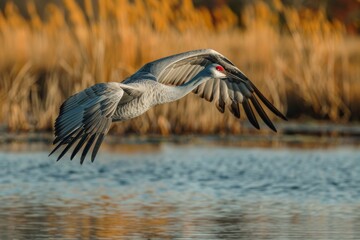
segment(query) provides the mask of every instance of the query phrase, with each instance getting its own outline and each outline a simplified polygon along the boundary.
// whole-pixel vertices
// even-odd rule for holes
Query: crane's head
[[[226,69],[225,71],[224,67],[218,64],[212,64],[210,65],[209,65],[208,69],[210,73],[211,77],[216,78],[227,78]]]
[[[226,71],[224,67],[218,64],[214,63],[215,64],[212,64],[207,67],[209,71],[210,77],[221,79],[227,78],[236,79],[236,80],[244,82],[244,80],[247,78],[243,75],[238,76],[228,71]],[[240,77],[243,76],[244,76],[244,78]]]

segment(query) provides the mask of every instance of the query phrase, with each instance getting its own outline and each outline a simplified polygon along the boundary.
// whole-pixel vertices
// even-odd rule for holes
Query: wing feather
[[[92,134],[89,140],[88,140],[86,145],[83,150],[83,153],[82,153],[80,162],[82,165],[88,152],[96,137],[96,134]]]
[[[232,101],[231,105],[230,106],[230,110],[236,118],[240,118],[240,111],[238,103],[236,101]]]
[[[275,127],[263,109],[257,99],[255,95],[254,95],[250,97],[250,99],[256,110],[261,118],[267,126],[271,129],[276,132],[277,131]]]
[[[256,94],[268,108],[278,116],[286,120],[286,117],[279,112],[261,93],[258,89],[253,86],[250,89],[249,85],[236,79],[226,78],[228,79],[212,79],[198,86],[193,92],[200,97],[205,99],[208,101],[214,101],[217,108],[221,113],[224,113],[226,107],[235,117],[240,118],[241,114],[239,104],[242,104],[245,112],[250,122],[255,128],[259,129],[260,127],[252,107],[251,102],[257,113],[267,126],[271,129],[276,132],[277,130],[258,100],[257,101]]]
[[[82,130],[80,129],[79,128],[77,132],[79,133],[66,145],[66,146],[59,156],[58,155],[57,161],[59,161],[64,155],[73,145],[78,139],[81,135],[82,134]],[[60,144],[57,146],[61,146]]]
[[[214,85],[214,81],[213,79],[208,81],[205,84],[203,94],[203,99],[204,97],[207,101],[211,101],[211,98],[213,90]]]
[[[76,155],[81,148],[84,144],[86,141],[88,137],[88,134],[83,134],[80,140],[75,148],[72,153],[70,159],[72,160]]]
[[[142,93],[128,86],[118,83],[101,83],[88,88],[74,95],[64,102],[60,109],[60,113],[55,123],[55,137],[54,144],[57,144],[53,151],[49,154],[51,155],[62,146],[65,146],[57,160],[60,160],[71,148],[77,141],[77,143],[70,157],[72,160],[85,144],[81,157],[80,162],[82,164],[93,143],[97,140],[92,155],[92,161],[93,161],[102,142],[109,129],[112,122],[112,117],[119,103],[124,95],[126,96],[127,100],[133,96],[137,96]]]
[[[243,105],[245,112],[250,122],[255,128],[260,129],[260,127],[256,117],[249,102],[247,98],[244,98]]]
[[[220,80],[218,79],[214,79],[214,83],[211,96],[210,101],[211,102],[215,99],[217,100],[219,97],[220,92],[220,88],[219,83],[220,85]],[[217,106],[218,105],[218,101],[216,101]]]
[[[220,95],[218,101],[215,102],[218,102],[219,106],[218,108],[220,112],[224,113],[226,105],[230,102],[231,104],[231,101],[229,97],[227,84],[226,83],[225,81],[221,81],[220,79]]]
[[[240,91],[240,86],[238,84],[234,83],[231,84],[233,85],[231,85],[234,90],[234,95],[236,102],[241,103],[242,103],[244,96],[241,90]]]
[[[197,87],[197,94],[201,96],[202,96],[204,91],[205,85],[205,83],[201,84]]]
[[[92,153],[91,159],[92,163],[94,161],[98,151],[101,145],[105,135],[104,133],[100,133],[98,138],[96,142]]]
[[[276,115],[284,120],[288,121],[287,120],[287,119],[276,107],[272,105],[266,97],[260,92],[255,85],[251,83],[252,87],[253,87],[256,94],[267,107]]]

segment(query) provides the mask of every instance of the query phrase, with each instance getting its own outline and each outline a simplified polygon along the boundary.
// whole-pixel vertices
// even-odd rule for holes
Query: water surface
[[[82,166],[76,161],[63,160],[56,163],[53,158],[48,158],[48,149],[29,147],[35,151],[23,151],[19,152],[3,150],[0,154],[0,239],[39,239],[43,238],[90,239],[288,239],[358,239],[360,235],[360,154],[358,146],[297,148],[279,147],[262,147],[226,146],[219,144],[198,144],[184,145],[161,143],[159,144],[133,144],[121,147],[103,147],[94,163],[87,162]]]

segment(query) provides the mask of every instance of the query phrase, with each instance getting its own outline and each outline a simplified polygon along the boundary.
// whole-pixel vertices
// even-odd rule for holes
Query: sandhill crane
[[[86,143],[81,156],[80,163],[82,164],[92,144],[96,141],[92,151],[91,162],[94,160],[101,144],[110,127],[112,122],[128,120],[141,115],[153,106],[178,100],[186,95],[191,91],[210,102],[214,101],[218,110],[223,113],[227,107],[235,117],[240,118],[239,106],[241,103],[251,124],[259,130],[259,125],[250,103],[254,106],[258,114],[269,128],[276,132],[275,127],[259,103],[257,97],[276,115],[286,121],[285,116],[271,104],[255,86],[234,64],[221,54],[211,49],[201,49],[182,53],[166,57],[146,64],[122,83],[114,82],[96,84],[72,96],[65,101],[60,108],[60,113],[55,122],[55,139],[53,144],[57,144],[50,155],[64,145],[64,148],[56,160],[60,160],[73,145],[78,142],[71,155],[71,160]]]

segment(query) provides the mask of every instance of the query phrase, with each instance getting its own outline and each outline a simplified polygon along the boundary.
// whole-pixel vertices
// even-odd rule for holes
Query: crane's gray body
[[[251,122],[257,129],[259,125],[253,111],[250,102],[254,106],[258,114],[271,129],[276,131],[274,126],[257,100],[256,95],[276,115],[286,120],[286,117],[273,106],[261,93],[255,86],[237,67],[221,54],[211,49],[203,49],[182,53],[157,60],[146,64],[131,76],[121,83],[114,82],[96,84],[72,96],[64,102],[60,109],[60,113],[55,123],[55,137],[54,144],[58,144],[50,154],[54,153],[60,146],[66,146],[59,156],[58,160],[77,142],[72,154],[71,160],[86,142],[81,158],[81,163],[83,162],[87,153],[92,145],[96,140],[92,154],[92,161],[94,160],[98,150],[112,122],[128,120],[141,115],[153,106],[178,100],[192,91],[199,96],[209,101],[214,101],[219,111],[223,113],[227,107],[235,117],[240,118],[240,104]]]
[[[128,85],[137,89],[144,88],[143,93],[139,96],[135,97],[129,101],[124,103],[120,102],[117,107],[117,108],[112,117],[113,121],[122,121],[134,118],[141,115],[148,110],[154,106],[157,105],[170,102],[177,100],[181,97],[181,92],[175,87],[164,85],[152,80],[144,80],[139,83],[129,83]]]

